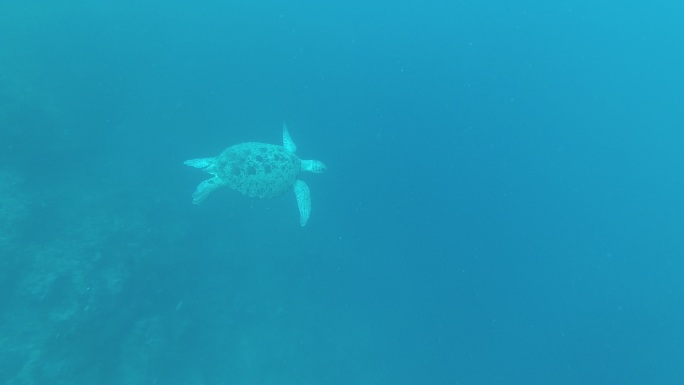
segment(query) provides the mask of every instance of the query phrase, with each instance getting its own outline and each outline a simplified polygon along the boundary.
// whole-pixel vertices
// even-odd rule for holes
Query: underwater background
[[[280,385],[477,384],[684,384],[684,3],[673,1],[346,1],[87,1],[5,0],[0,3],[0,384]],[[202,205],[192,205],[192,191],[209,175],[182,164],[187,159],[215,156],[232,144],[252,141],[281,144],[281,123],[286,122],[302,158],[326,162],[326,174],[301,174],[311,190],[313,208],[308,224],[301,228],[293,192],[268,201],[245,197],[227,188],[214,194]]]

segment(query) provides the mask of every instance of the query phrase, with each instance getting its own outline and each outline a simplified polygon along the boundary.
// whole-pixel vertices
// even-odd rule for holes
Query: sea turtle
[[[253,142],[237,144],[227,148],[218,157],[187,160],[184,164],[201,169],[214,176],[200,183],[193,195],[193,203],[200,204],[212,193],[218,189],[227,186],[248,196],[253,197],[265,198],[278,196],[289,190],[294,189],[300,214],[300,223],[303,227],[308,220],[311,209],[310,192],[307,184],[297,178],[301,171],[308,171],[320,174],[326,170],[325,164],[316,160],[302,160],[295,154],[296,146],[289,135],[286,125],[283,124],[283,146]]]

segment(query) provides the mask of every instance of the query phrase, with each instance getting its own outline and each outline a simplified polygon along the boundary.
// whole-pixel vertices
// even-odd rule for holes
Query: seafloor
[[[0,274],[0,383],[9,385],[68,384],[264,384],[333,382],[354,381],[352,373],[359,373],[363,364],[347,361],[342,369],[343,354],[328,344],[314,317],[303,316],[306,307],[283,301],[281,287],[297,288],[286,261],[265,261],[269,254],[235,242],[239,237],[193,228],[189,222],[191,184],[184,192],[171,194],[153,183],[144,183],[145,176],[118,162],[108,164],[92,154],[90,137],[76,134],[63,106],[43,95],[32,95],[30,87],[5,78],[0,89]],[[210,223],[213,219],[206,211],[197,215]],[[176,196],[181,196],[185,204],[179,205]],[[202,239],[211,235],[210,243]]]

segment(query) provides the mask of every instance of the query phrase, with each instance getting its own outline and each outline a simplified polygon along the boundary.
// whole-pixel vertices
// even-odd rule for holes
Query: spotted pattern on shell
[[[227,148],[218,157],[200,158],[186,160],[184,164],[205,171],[213,176],[201,182],[197,187],[192,195],[194,204],[199,204],[203,202],[214,192],[224,187],[229,187],[251,197],[267,198],[281,195],[287,191],[294,191],[300,215],[300,225],[304,226],[308,221],[311,211],[311,199],[309,187],[303,180],[298,179],[299,174],[303,171],[315,173],[322,173],[326,171],[326,167],[323,162],[316,160],[302,160],[295,153],[297,148],[289,134],[287,127],[283,124],[283,146],[253,142],[241,143]]]
[[[261,143],[249,142],[231,146],[222,152],[215,160],[217,175],[233,189],[251,197],[267,198],[279,196],[291,190],[301,170],[301,161],[295,154],[288,151],[283,146]]]

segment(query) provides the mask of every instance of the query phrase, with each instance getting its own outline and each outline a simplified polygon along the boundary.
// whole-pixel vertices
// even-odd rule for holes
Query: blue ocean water
[[[474,384],[684,384],[684,110],[684,5],[672,1],[634,2],[439,1],[423,2],[204,1],[2,1],[0,7],[0,384],[290,385]],[[209,176],[182,163],[188,159],[216,156],[229,145],[252,141],[281,144],[281,124],[286,121],[300,157],[326,162],[326,174],[301,174],[312,193],[312,214],[307,226],[300,226],[294,193],[267,200],[244,197],[229,188],[216,192],[200,206],[191,204],[194,187]]]

